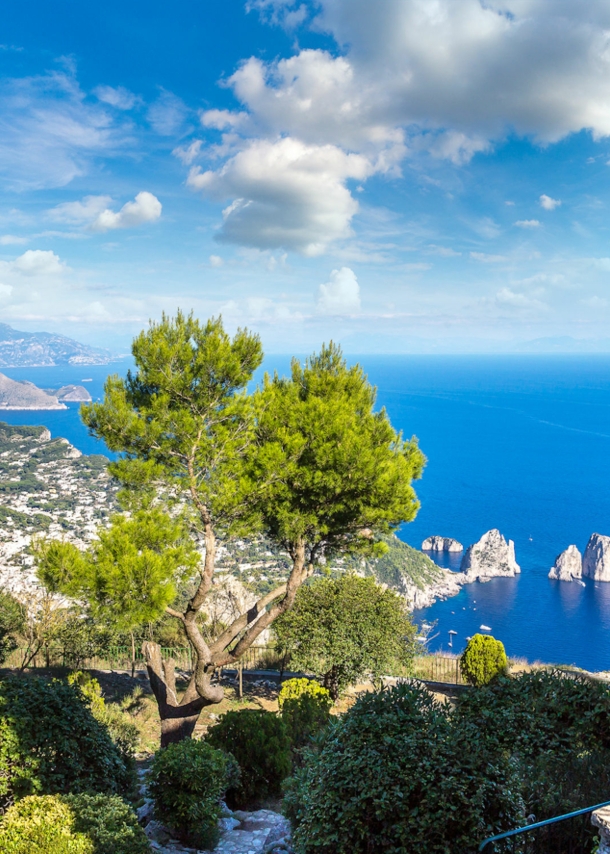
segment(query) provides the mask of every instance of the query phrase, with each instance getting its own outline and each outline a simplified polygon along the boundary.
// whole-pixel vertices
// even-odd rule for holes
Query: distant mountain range
[[[70,385],[64,386],[58,390],[42,389],[27,381],[14,381],[0,372],[0,410],[47,410],[68,409],[64,401],[77,402],[91,402],[91,397],[88,391],[82,386]]]
[[[65,365],[107,365],[113,358],[109,351],[88,346],[64,336],[43,332],[28,333],[16,330],[6,324],[0,323],[0,367],[49,367]]]

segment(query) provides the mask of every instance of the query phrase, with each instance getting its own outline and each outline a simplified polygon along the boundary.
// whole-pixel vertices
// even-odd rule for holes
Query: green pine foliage
[[[92,714],[89,702],[78,687],[58,679],[49,680],[38,677],[26,678],[10,676],[0,680],[0,811],[17,799],[32,794],[76,793],[81,792],[126,793],[132,789],[134,782],[132,767],[113,742],[107,730]]]
[[[508,662],[503,643],[488,635],[475,634],[469,640],[465,649],[460,658],[461,672],[469,683],[478,687],[489,684],[492,680],[501,675],[506,675],[508,671]]]
[[[282,719],[273,713],[262,710],[244,709],[225,713],[216,725],[209,730],[205,737],[206,742],[214,747],[231,753],[239,764],[240,772],[239,782],[231,786],[227,792],[227,802],[230,806],[241,809],[253,806],[269,797],[278,796],[281,790],[281,784],[291,771],[290,740]]]
[[[335,579],[325,578],[316,579],[298,590],[293,608],[276,621],[274,627],[279,649],[290,654],[290,667],[294,670],[302,670],[322,676],[333,700],[348,686],[368,676],[377,679],[388,672],[394,664],[408,665],[414,653],[415,628],[402,598],[392,590],[384,589],[372,579],[348,574]]]
[[[148,777],[149,794],[155,799],[155,816],[176,831],[185,842],[201,848],[213,848],[218,840],[218,821],[221,815],[221,801],[228,787],[236,785],[239,777],[239,769],[233,757],[203,741],[187,739],[170,745],[155,754]]]

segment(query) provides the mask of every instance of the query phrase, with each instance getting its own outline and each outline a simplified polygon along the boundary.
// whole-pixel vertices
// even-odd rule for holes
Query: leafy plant
[[[297,700],[306,695],[319,699],[320,703],[330,709],[332,705],[332,701],[329,691],[314,680],[306,678],[293,678],[283,681],[281,687],[278,697],[278,704],[281,712],[283,709],[284,703],[288,700]]]
[[[73,824],[75,831],[84,835],[93,842],[94,854],[148,854],[150,847],[147,837],[138,822],[135,812],[126,802],[116,795],[94,794],[63,795],[63,802],[68,805],[74,815]]]
[[[330,723],[318,740],[315,750],[306,751],[306,763],[286,784],[284,807],[294,827],[294,845],[299,854],[353,854],[356,850],[374,854],[392,852],[439,854],[474,851],[483,838],[519,824],[524,812],[514,765],[503,752],[491,750],[477,736],[475,726],[455,726],[447,709],[436,702],[425,689],[404,683],[394,688],[363,695],[346,714]]]
[[[208,743],[217,748],[230,752],[237,761],[241,772],[239,782],[231,786],[227,793],[227,802],[234,807],[243,808],[280,793],[282,781],[291,771],[290,740],[283,721],[275,714],[263,710],[245,709],[225,713],[216,725],[209,730],[205,738]]]
[[[406,666],[413,656],[415,628],[402,598],[393,591],[382,587],[370,578],[363,578],[353,575],[346,575],[337,579],[325,578],[317,579],[298,590],[293,608],[277,620],[274,627],[279,648],[289,652],[291,667],[323,675],[324,684],[334,701],[347,686],[369,675],[376,679],[388,671],[396,661]]]
[[[6,591],[0,589],[0,665],[4,662],[8,656],[17,646],[17,636],[23,629],[25,622],[25,608],[14,596]]]
[[[132,769],[113,742],[104,726],[92,715],[90,704],[78,686],[59,680],[47,680],[39,677],[27,678],[10,676],[0,681],[0,810],[24,795],[92,791],[114,793],[126,792],[132,788],[134,781]]]
[[[312,737],[318,734],[328,723],[330,719],[330,710],[333,704],[329,691],[313,680],[302,678],[294,678],[283,682],[278,699],[282,719],[284,723],[293,748],[293,760],[299,763],[303,747],[311,742]]]
[[[236,785],[239,774],[237,763],[231,756],[203,741],[185,739],[155,753],[148,778],[149,791],[155,802],[155,816],[176,830],[185,842],[204,848],[213,848],[218,840],[218,823],[221,813],[221,799],[230,785]]]
[[[59,796],[47,795],[45,796],[29,796],[16,803],[9,809],[0,822],[0,850],[5,854],[97,854],[92,841],[84,833],[76,831],[73,811]]]
[[[478,687],[486,685],[499,675],[506,675],[508,671],[508,660],[502,642],[490,636],[477,634],[471,637],[460,659],[461,672],[469,683]]]

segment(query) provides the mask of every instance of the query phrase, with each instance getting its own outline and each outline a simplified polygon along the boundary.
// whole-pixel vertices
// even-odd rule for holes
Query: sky
[[[267,353],[309,352],[332,338],[349,353],[610,352],[610,2],[606,0],[302,0],[108,0],[103,4],[66,0],[22,0],[4,6],[0,31],[0,319],[18,329],[53,331],[123,353],[139,329],[180,307],[203,319],[220,314],[230,332],[243,325],[260,333]]]

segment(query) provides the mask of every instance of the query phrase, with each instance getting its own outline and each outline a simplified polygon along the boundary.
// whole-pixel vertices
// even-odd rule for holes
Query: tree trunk
[[[223,697],[223,689],[219,686],[204,685],[204,696],[200,695],[196,687],[193,676],[182,698],[178,701],[176,690],[174,664],[174,660],[162,661],[160,645],[152,642],[143,642],[142,651],[145,658],[151,688],[157,702],[161,724],[161,748],[192,736],[201,711],[204,707],[220,702]]]
[[[334,665],[331,669],[324,674],[324,678],[323,685],[329,692],[334,703],[339,699],[339,682],[337,669]]]

